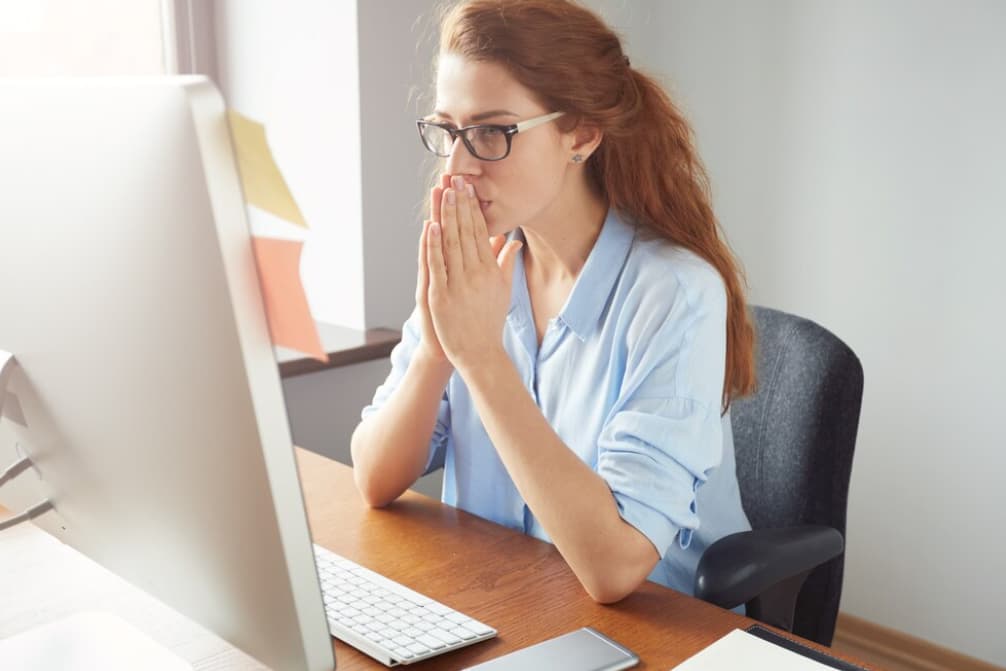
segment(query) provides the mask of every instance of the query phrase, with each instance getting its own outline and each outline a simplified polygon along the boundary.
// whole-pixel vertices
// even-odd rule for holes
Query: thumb
[[[502,235],[493,236],[489,239],[493,257],[498,259],[501,251],[506,240],[506,236],[501,234]]]
[[[509,241],[503,248],[497,258],[498,264],[502,271],[508,287],[512,280],[514,267],[518,256],[518,253],[522,246],[521,241]]]

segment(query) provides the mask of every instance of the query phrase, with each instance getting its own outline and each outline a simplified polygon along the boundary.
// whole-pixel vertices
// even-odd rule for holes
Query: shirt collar
[[[581,341],[585,340],[599,320],[625,262],[635,236],[635,229],[613,210],[609,209],[599,235],[582,269],[566,302],[557,319],[574,333]],[[524,316],[531,314],[523,265],[523,249],[520,250],[514,273],[511,304],[508,315],[515,326],[526,326]],[[518,229],[511,233],[510,239],[524,241],[523,232]]]
[[[563,323],[583,342],[599,321],[616,282],[622,270],[635,236],[635,228],[629,224],[613,209],[609,209],[599,235],[558,318]]]

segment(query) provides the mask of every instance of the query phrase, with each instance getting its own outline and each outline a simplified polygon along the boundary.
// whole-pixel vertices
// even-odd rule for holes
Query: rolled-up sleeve
[[[365,419],[380,410],[400,385],[419,343],[418,314],[415,310],[402,327],[402,339],[394,348],[390,356],[392,368],[386,380],[378,387],[370,404],[363,408],[360,419]],[[443,467],[445,450],[450,429],[450,408],[446,389],[440,401],[433,433],[429,447],[429,452],[424,475]]]
[[[622,518],[646,536],[663,558],[676,539],[682,548],[688,548],[693,532],[700,527],[702,511],[697,508],[696,492],[723,459],[723,431],[720,409],[725,363],[725,303],[719,296],[707,294],[694,308],[677,305],[635,344],[636,355],[629,356],[620,394],[599,434],[597,471],[608,484]]]
[[[621,517],[648,538],[663,558],[676,536],[682,548],[686,548],[700,523],[695,494],[712,469],[719,465],[722,455],[722,429],[717,406],[713,411],[693,399],[681,398],[637,398],[629,401],[606,425],[599,439],[598,472],[612,491]]]

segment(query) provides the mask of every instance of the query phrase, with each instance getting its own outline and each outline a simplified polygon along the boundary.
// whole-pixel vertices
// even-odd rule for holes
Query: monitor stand
[[[192,671],[192,665],[119,617],[107,612],[85,611],[33,628],[0,641],[0,669],[17,669],[21,671],[49,671],[53,669],[101,669],[105,671]]]

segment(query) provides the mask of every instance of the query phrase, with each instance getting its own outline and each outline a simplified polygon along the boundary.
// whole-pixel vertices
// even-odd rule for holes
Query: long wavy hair
[[[568,0],[466,0],[443,8],[439,52],[502,65],[518,82],[533,93],[546,108],[567,113],[555,122],[566,133],[582,122],[602,129],[603,140],[585,165],[592,186],[614,207],[651,233],[697,254],[717,270],[725,285],[727,299],[726,354],[722,407],[724,414],[733,399],[755,390],[754,333],[745,299],[743,276],[713,214],[707,174],[696,153],[691,127],[658,83],[632,66],[622,49],[620,39],[596,14]]]

